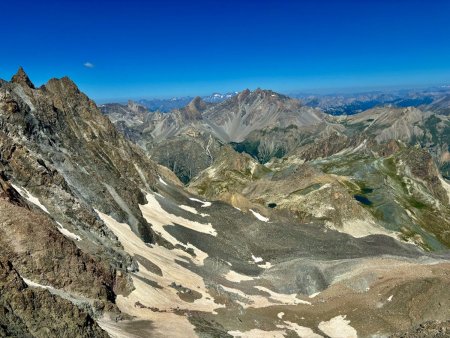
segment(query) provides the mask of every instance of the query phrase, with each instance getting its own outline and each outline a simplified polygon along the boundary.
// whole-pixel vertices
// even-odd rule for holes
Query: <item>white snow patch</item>
[[[270,294],[270,298],[274,300],[282,303],[286,305],[295,305],[300,304],[311,305],[311,303],[310,302],[299,299],[296,296],[296,294],[283,294],[275,292],[265,287],[259,286],[255,286],[255,288],[261,291],[266,292]]]
[[[180,205],[179,207],[184,210],[185,210],[194,214],[197,214],[201,216],[202,217],[206,217],[210,215],[203,213],[198,213],[196,209],[192,207],[184,205]]]
[[[277,317],[280,319],[282,319],[285,314],[284,312],[281,312],[277,314]]]
[[[197,210],[195,208],[188,206],[184,205],[180,205],[179,207],[184,210],[190,212],[194,214],[198,214]]]
[[[269,218],[265,217],[257,212],[253,211],[255,210],[249,209],[257,219],[264,222],[268,222],[269,220]]]
[[[43,285],[32,281],[26,278],[22,277],[22,278],[27,285],[31,287],[41,288],[43,289],[54,290],[54,288],[50,286]]]
[[[230,270],[224,277],[229,281],[238,283],[242,281],[247,281],[255,279],[255,277],[253,277],[241,274],[236,272],[232,270]]]
[[[320,292],[315,292],[317,293],[314,293],[310,295],[309,294],[309,298],[315,298],[318,294],[319,296]]]
[[[263,308],[276,305],[288,305],[292,305],[303,304],[310,305],[310,303],[303,301],[299,299],[295,298],[295,295],[289,295],[279,294],[265,288],[261,287],[255,287],[270,294],[269,296],[263,295],[251,295],[244,292],[238,289],[228,287],[221,285],[220,287],[225,291],[239,296],[244,299],[235,302],[239,304],[244,308]]]
[[[258,267],[265,269],[268,269],[272,267],[272,264],[270,262],[266,262],[263,264],[258,264]]]
[[[234,206],[235,209],[239,211],[241,211],[241,209],[237,207]]]
[[[358,151],[366,146],[367,140],[365,139],[362,143],[352,150],[351,149],[350,154],[352,154]]]
[[[146,197],[148,203],[144,205],[139,205],[144,217],[153,225],[153,229],[161,233],[166,240],[173,241],[174,246],[179,242],[164,230],[164,225],[177,224],[195,231],[217,236],[216,230],[212,227],[211,223],[201,223],[189,220],[182,217],[171,214],[164,210],[152,194],[147,194]],[[183,206],[189,209],[188,211],[193,212],[194,208]]]
[[[391,302],[393,298],[393,295],[392,295],[386,300],[389,302]]]
[[[147,270],[143,265],[139,264],[139,271],[131,275],[135,289],[128,296],[118,295],[116,302],[120,310],[139,320],[151,320],[155,326],[154,331],[171,337],[196,337],[194,329],[185,316],[176,315],[177,310],[208,312],[215,314],[215,310],[225,306],[214,302],[214,298],[210,295],[202,277],[185,267],[177,263],[177,261],[192,262],[200,266],[208,255],[193,257],[181,249],[170,250],[160,245],[148,245],[132,231],[128,224],[118,222],[111,217],[96,210],[99,216],[118,238],[127,253],[132,256],[140,255],[147,259],[161,269],[162,276]],[[168,214],[156,203],[151,195],[146,197],[151,203],[141,207],[144,216],[156,229],[163,230],[163,224],[170,224],[175,216]],[[167,286],[173,282],[177,284],[200,293],[202,297],[191,303],[183,300],[179,297],[176,289]],[[151,280],[159,284],[163,289],[152,287],[141,279]],[[134,305],[138,302],[149,308],[139,308]],[[149,309],[150,307],[157,308],[160,312]],[[114,331],[113,326],[107,331]],[[187,220],[181,219],[184,224]],[[171,241],[176,240],[170,237]]]
[[[32,195],[27,189],[23,188],[20,187],[13,184],[11,184],[14,188],[15,190],[19,192],[19,194],[30,202],[34,204],[48,214],[50,214],[46,207],[40,203],[39,199]]]
[[[257,257],[252,254],[252,258],[255,263],[259,263],[264,261],[265,260],[261,257]]]
[[[190,200],[203,204],[201,207],[208,207],[212,205],[212,203],[207,201],[203,201],[195,198],[189,198]]]
[[[324,322],[323,321],[319,323],[318,328],[323,332],[332,338],[357,338],[357,332],[354,328],[349,325],[350,321],[345,319],[347,315],[340,315],[333,318],[328,321]]]
[[[59,227],[57,228],[59,232],[60,232],[65,236],[69,238],[77,241],[81,241],[82,240],[81,237],[71,232],[62,226],[62,224],[58,222],[55,223],[57,223]]]
[[[441,177],[439,177],[440,180],[443,187],[446,191],[449,199],[450,201],[450,185],[446,180]]]
[[[266,331],[258,329],[253,329],[249,331],[242,332],[238,330],[232,331],[228,331],[227,333],[232,336],[234,337],[245,338],[263,338],[267,337],[274,338],[284,338],[285,336],[285,331]]]
[[[155,195],[161,198],[166,198],[164,196],[156,192],[154,192],[154,196]]]
[[[174,246],[179,245],[192,249],[196,256],[194,263],[202,265],[204,260],[208,257],[208,254],[189,243],[187,245],[179,241],[164,229],[166,225],[172,225],[176,224],[183,227],[199,232],[205,233],[213,236],[217,236],[216,230],[212,227],[211,223],[201,223],[189,220],[179,216],[173,215],[164,210],[156,199],[153,194],[147,194],[146,197],[148,204],[139,206],[145,219],[151,224],[153,229]]]
[[[408,216],[417,221],[417,219],[411,211],[407,209],[405,209],[406,212]]]
[[[295,331],[300,338],[322,338],[322,336],[315,333],[314,332],[311,328],[304,327],[297,324],[289,321],[284,321],[285,325],[275,325],[279,328],[284,328],[290,330]]]
[[[160,176],[159,178],[159,182],[162,183],[162,184],[167,186],[168,185]]]

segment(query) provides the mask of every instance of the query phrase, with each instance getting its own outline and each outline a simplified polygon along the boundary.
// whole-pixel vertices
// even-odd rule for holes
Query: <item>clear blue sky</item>
[[[35,84],[40,85],[52,77],[70,76],[82,90],[95,99],[154,97],[206,94],[216,91],[227,91],[261,87],[284,92],[334,88],[441,84],[450,82],[450,0],[420,1],[416,0],[302,1],[207,1],[93,1],[27,1],[4,1],[1,10],[1,31],[0,78],[9,79],[19,65],[23,66]]]

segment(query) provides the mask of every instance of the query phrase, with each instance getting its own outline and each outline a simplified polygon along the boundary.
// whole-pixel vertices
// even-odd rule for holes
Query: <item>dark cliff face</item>
[[[5,337],[60,337],[64,336],[81,337],[108,337],[108,335],[96,324],[91,316],[68,301],[52,295],[46,290],[30,289],[20,276],[12,263],[4,258],[0,259],[0,336]]]
[[[146,203],[144,191],[153,190],[158,177],[157,166],[136,146],[125,139],[95,105],[69,78],[53,79],[37,90],[21,68],[10,82],[0,81],[0,257],[7,259],[15,268],[19,275],[69,294],[82,297],[84,306],[91,313],[98,316],[105,311],[117,313],[115,302],[117,294],[128,294],[134,287],[126,271],[136,270],[136,263],[126,254],[114,235],[97,215],[96,210],[109,214],[118,220],[128,223],[145,242],[153,242],[155,238],[150,225],[142,216],[139,205]],[[89,336],[102,336],[101,330],[83,313],[86,327],[79,328]],[[55,311],[62,300],[56,297],[55,304],[46,304]],[[55,335],[66,332],[60,328],[56,328]],[[73,319],[67,318],[77,324],[78,313]],[[79,311],[69,303],[63,306],[73,307],[72,311]],[[29,313],[26,320],[34,320]],[[25,321],[25,326],[30,330],[30,325]]]
[[[1,147],[3,170],[21,184],[25,185],[32,182],[34,186],[40,186],[52,182],[68,193],[79,197],[90,206],[111,214],[120,220],[125,220],[131,224],[136,232],[143,236],[148,241],[152,241],[152,234],[147,223],[142,217],[138,205],[146,202],[140,188],[152,188],[157,177],[155,164],[147,159],[139,148],[126,141],[109,120],[99,112],[94,102],[81,92],[69,78],[53,79],[39,89],[34,89],[28,83],[26,74],[21,70],[14,78],[14,82],[4,84],[0,90],[0,108],[2,112],[0,118],[2,146]],[[31,168],[26,166],[37,166],[43,173],[42,177],[33,177]],[[40,162],[30,163],[39,159]]]

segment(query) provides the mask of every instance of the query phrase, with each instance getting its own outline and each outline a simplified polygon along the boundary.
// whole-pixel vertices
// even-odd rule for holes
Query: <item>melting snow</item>
[[[195,337],[195,327],[189,323],[185,316],[176,315],[177,308],[189,311],[200,311],[215,313],[215,309],[223,307],[223,305],[215,303],[213,298],[209,293],[202,277],[176,262],[179,261],[191,261],[198,265],[202,265],[207,255],[198,249],[197,256],[193,257],[184,251],[179,249],[170,250],[156,244],[152,246],[145,243],[133,232],[128,224],[118,222],[109,216],[97,211],[99,216],[118,238],[127,253],[132,256],[141,255],[161,269],[162,275],[149,271],[139,263],[139,271],[132,278],[135,289],[126,297],[119,295],[117,299],[117,304],[120,310],[140,320],[151,320],[155,326],[154,330],[173,337]],[[141,207],[144,216],[154,227],[162,232],[165,239],[171,241],[177,240],[164,231],[163,225],[172,223],[175,218],[185,224],[190,221],[167,214],[150,194],[147,198],[150,202],[146,205]],[[202,297],[192,302],[186,302],[180,298],[176,289],[166,286],[173,283],[201,293]],[[143,281],[142,278],[154,281],[163,289],[156,288]],[[113,335],[118,327],[110,326],[112,322],[107,322],[109,327],[104,326]],[[143,304],[146,308],[135,307],[136,302]],[[160,312],[151,310],[150,308],[157,308]]]
[[[41,288],[43,289],[54,290],[54,288],[50,286],[46,286],[32,281],[26,278],[22,277],[23,280],[28,286],[33,287]]]
[[[258,267],[265,269],[268,269],[272,267],[272,264],[269,262],[267,262],[263,264],[259,264]]]
[[[48,214],[50,214],[46,207],[40,203],[39,199],[33,196],[27,189],[23,188],[20,187],[13,184],[12,185],[15,190],[19,192],[19,194],[30,202],[34,204]]]
[[[71,239],[73,239],[77,241],[81,241],[81,237],[71,232],[62,226],[62,224],[58,222],[55,222],[60,226],[57,228],[59,232],[60,232],[65,236]]]
[[[165,226],[177,224],[178,225],[195,231],[205,233],[213,236],[217,236],[216,230],[212,227],[211,223],[201,223],[189,220],[179,216],[173,215],[164,210],[156,199],[152,194],[147,194],[146,197],[148,204],[144,205],[140,205],[140,208],[144,217],[152,226],[155,231],[160,233],[163,238],[175,246],[178,245],[192,249],[196,256],[195,263],[202,265],[205,258],[209,256],[206,253],[189,243],[187,245],[179,241],[168,232],[166,231]]]
[[[212,227],[211,223],[201,223],[189,220],[182,217],[171,214],[164,210],[156,199],[152,194],[147,194],[146,198],[149,204],[139,205],[145,219],[146,218],[153,226],[153,229],[164,235],[164,238],[170,242],[172,241],[174,245],[179,242],[169,234],[164,228],[164,225],[177,224],[195,231],[209,234],[213,236],[217,236],[216,230]],[[195,210],[194,208],[188,207]]]
[[[256,277],[252,277],[238,273],[232,270],[230,270],[224,277],[229,281],[234,282],[238,282],[252,280]]]
[[[311,303],[307,301],[301,300],[296,297],[296,294],[283,294],[275,292],[265,287],[259,286],[255,286],[255,288],[261,291],[269,293],[271,298],[276,301],[280,302],[286,305],[293,305],[300,304],[311,305]]]
[[[208,207],[212,205],[212,203],[210,202],[204,201],[194,198],[189,198],[190,200],[203,204],[201,207]]]
[[[268,222],[269,220],[269,218],[265,217],[251,209],[249,209],[257,219],[262,221],[264,222]]]
[[[252,258],[255,263],[259,263],[264,261],[265,260],[261,257],[257,257],[252,254]]]
[[[333,318],[328,321],[319,323],[318,328],[323,332],[332,338],[357,338],[357,332],[354,328],[349,325],[350,320],[345,320],[346,316],[340,315]]]
[[[180,205],[179,207],[184,210],[185,210],[194,214],[198,214],[203,217],[209,216],[208,214],[202,213],[199,214],[195,208],[188,206],[184,205]]]
[[[242,332],[238,330],[232,331],[230,331],[226,332],[230,335],[234,337],[247,338],[259,338],[263,337],[280,338],[284,338],[285,336],[285,331],[266,331],[258,329],[252,329],[252,330],[244,332]]]
[[[299,337],[304,338],[322,338],[322,336],[315,333],[312,329],[298,325],[299,324],[295,323],[288,321],[283,322],[287,325],[275,325],[279,328],[284,328],[290,330],[295,331]]]

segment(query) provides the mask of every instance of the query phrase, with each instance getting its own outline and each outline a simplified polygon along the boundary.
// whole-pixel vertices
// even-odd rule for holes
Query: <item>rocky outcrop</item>
[[[5,337],[102,337],[109,337],[95,322],[91,316],[68,301],[51,294],[46,290],[31,288],[27,286],[16,270],[11,262],[2,257],[0,260],[0,336]]]
[[[127,294],[134,288],[127,271],[137,270],[137,264],[126,254],[114,235],[97,215],[96,209],[130,224],[135,232],[148,243],[155,239],[149,223],[143,218],[139,206],[146,203],[144,190],[151,191],[155,186],[159,175],[157,165],[144,155],[143,151],[124,138],[107,118],[99,112],[94,102],[81,92],[69,78],[53,79],[38,89],[34,88],[22,68],[11,82],[0,82],[0,255],[12,263],[20,274],[35,282],[55,289],[76,299],[82,299],[82,308],[97,316],[105,312],[119,313],[114,302],[118,294]]]
[[[450,321],[444,322],[433,321],[430,321],[417,325],[413,328],[407,331],[395,334],[390,336],[390,338],[427,338],[431,337],[436,338],[444,338],[450,336]]]
[[[69,197],[82,198],[82,209],[88,205],[112,214],[119,219],[128,221],[138,233],[151,242],[153,236],[149,226],[142,216],[138,206],[146,202],[140,187],[150,189],[156,181],[157,174],[155,164],[146,158],[140,149],[126,140],[117,131],[111,122],[99,112],[94,102],[85,96],[68,77],[60,79],[53,79],[39,89],[23,85],[23,81],[3,84],[0,91],[0,123],[2,127],[0,135],[2,145],[0,150],[3,170],[19,184],[25,187],[32,186],[36,193],[39,188],[46,190],[45,197],[54,198]],[[42,172],[41,177],[33,175],[36,170]],[[58,208],[58,203],[53,204]]]
[[[12,77],[11,82],[23,85],[32,89],[35,89],[35,87],[22,67],[20,67],[17,73]]]
[[[410,147],[407,151],[403,152],[401,158],[405,163],[412,175],[423,181],[431,193],[440,201],[444,204],[449,204],[449,198],[447,192],[443,187],[440,178],[440,174],[430,153],[423,149],[416,147]]]

